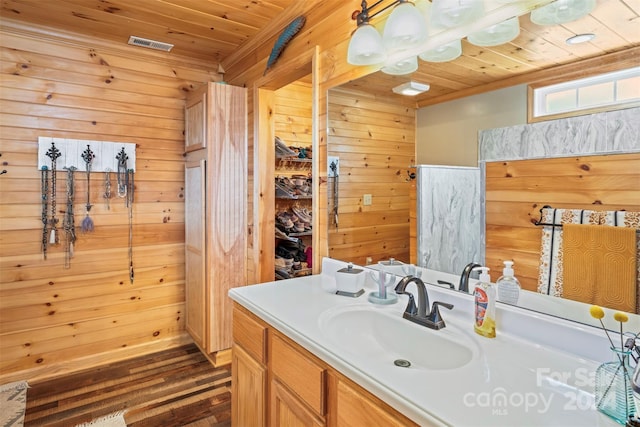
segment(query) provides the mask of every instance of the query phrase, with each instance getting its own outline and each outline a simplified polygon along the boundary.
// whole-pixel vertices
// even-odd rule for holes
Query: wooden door
[[[185,291],[186,329],[195,341],[201,348],[205,347],[205,338],[207,334],[207,319],[206,296],[207,283],[206,264],[206,248],[205,244],[206,228],[205,219],[206,161],[202,159],[198,161],[187,161],[185,168]]]
[[[232,344],[232,305],[227,294],[231,288],[246,285],[247,219],[247,177],[248,173],[247,146],[247,101],[245,88],[228,85],[211,83],[208,101],[208,129],[210,141],[208,148],[208,186],[207,193],[208,205],[207,220],[208,230],[207,234],[209,289],[207,296],[211,315],[209,322],[212,326],[209,330],[206,349],[209,353],[230,348]]]

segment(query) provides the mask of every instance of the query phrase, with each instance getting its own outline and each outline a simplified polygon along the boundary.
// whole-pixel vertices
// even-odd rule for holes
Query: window
[[[560,117],[581,115],[601,111],[620,109],[640,105],[640,67],[632,68],[546,86],[542,86],[529,89],[532,96],[529,121],[537,121]]]

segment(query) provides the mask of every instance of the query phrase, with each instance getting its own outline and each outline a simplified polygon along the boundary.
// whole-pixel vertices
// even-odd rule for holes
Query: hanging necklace
[[[86,170],[87,184],[87,202],[85,206],[86,208],[86,215],[83,221],[82,220],[81,228],[83,232],[92,232],[94,229],[94,225],[93,221],[89,215],[92,206],[90,203],[90,183],[91,167],[93,160],[95,156],[89,145],[87,145],[87,149],[83,152],[81,156],[85,163]]]
[[[47,221],[50,225],[50,233],[49,244],[59,244],[57,229],[58,218],[57,220],[56,216],[56,161],[61,155],[60,149],[56,148],[54,143],[52,141],[51,148],[46,152],[46,156],[50,158],[52,163],[51,172],[51,218]]]
[[[111,191],[111,179],[110,175],[111,169],[107,168],[105,170],[105,189],[103,197],[104,197],[106,204],[107,210],[110,210],[110,200],[112,196]]]
[[[74,223],[75,221],[73,207],[75,189],[74,176],[74,172],[77,168],[73,166],[67,168],[67,180],[66,184],[67,196],[67,204],[65,214],[63,221],[63,228],[65,231],[65,261],[64,268],[70,268],[70,261],[74,254],[74,244],[76,240],[75,227]]]
[[[43,224],[42,237],[42,250],[45,261],[47,258],[47,246],[48,238],[47,240],[48,210],[48,189],[49,185],[48,180],[48,166],[42,166],[41,171],[41,186],[42,208],[42,215],[41,219]]]
[[[118,196],[125,199],[125,205],[128,209],[129,231],[128,247],[129,265],[129,273],[130,283],[133,284],[134,280],[133,255],[133,211],[134,189],[134,173],[133,169],[128,169],[127,160],[128,162],[128,156],[125,151],[124,146],[115,158],[118,160],[117,185],[117,190]]]
[[[126,183],[127,179],[127,163],[128,157],[125,151],[123,146],[121,150],[116,157],[118,161],[117,180],[117,191],[118,197],[122,198],[126,197],[127,193],[127,187]]]
[[[127,174],[128,182],[128,190],[127,196],[129,223],[129,246],[128,250],[129,260],[129,269],[130,283],[133,284],[134,280],[133,255],[133,211],[134,189],[134,173],[133,169],[129,169]]]

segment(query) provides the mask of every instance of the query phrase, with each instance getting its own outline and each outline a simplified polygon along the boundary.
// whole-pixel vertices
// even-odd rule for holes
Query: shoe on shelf
[[[283,280],[291,278],[290,273],[282,269],[277,269],[276,267],[275,272],[275,279],[278,280]]]
[[[276,220],[286,228],[284,229],[290,231],[293,227],[294,226],[293,222],[290,218],[289,216],[285,215],[285,213],[281,212],[280,212],[276,214]]]
[[[278,228],[276,228],[275,231],[275,238],[288,241],[297,242],[299,239],[295,237],[291,237],[289,236]],[[289,232],[293,231],[297,232],[297,228],[294,226]]]
[[[282,141],[280,137],[276,136],[275,139],[275,148],[276,156],[277,158],[296,157],[298,156],[298,153],[292,150]]]
[[[306,223],[311,223],[312,219],[310,215],[308,215],[305,211],[306,209],[303,210],[302,208],[295,206],[291,208],[294,214],[302,221]]]

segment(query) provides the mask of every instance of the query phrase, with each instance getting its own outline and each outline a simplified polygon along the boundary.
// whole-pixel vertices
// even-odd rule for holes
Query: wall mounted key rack
[[[44,167],[51,168],[51,160],[45,155],[50,148],[53,142],[56,148],[60,151],[61,156],[57,159],[56,166],[57,170],[63,170],[71,167],[75,167],[79,170],[84,170],[85,166],[82,154],[89,146],[94,155],[91,167],[91,172],[99,172],[114,171],[118,170],[118,161],[117,156],[123,148],[128,157],[127,168],[135,172],[136,158],[136,143],[129,143],[87,140],[67,139],[48,137],[38,137],[38,168],[40,171]]]

